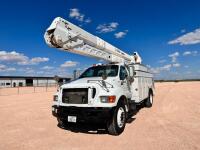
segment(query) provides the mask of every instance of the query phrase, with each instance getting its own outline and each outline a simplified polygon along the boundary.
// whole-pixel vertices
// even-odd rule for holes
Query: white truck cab
[[[85,70],[79,78],[66,84],[62,85],[54,96],[54,99],[52,109],[52,113],[57,119],[60,126],[65,126],[70,122],[76,123],[78,122],[93,121],[106,123],[109,133],[113,135],[118,135],[122,133],[125,127],[127,118],[131,116],[136,108],[136,106],[144,102],[147,107],[151,107],[153,103],[154,86],[153,75],[149,72],[148,68],[141,64],[142,60],[136,52],[133,56],[127,54],[96,36],[89,33],[67,21],[59,17],[58,17],[52,23],[45,33],[45,40],[48,45],[62,50],[87,56],[103,59],[109,62],[108,64],[92,66]]]
[[[135,70],[133,76],[130,76],[131,70],[129,66],[125,66],[122,64],[108,64],[106,65],[102,65],[94,66],[89,68],[77,79],[61,86],[58,91],[54,98],[53,109],[53,115],[58,118],[59,123],[65,125],[69,122],[94,121],[107,123],[108,127],[108,131],[112,134],[120,134],[124,129],[126,122],[127,117],[132,113],[136,107],[136,105],[141,103],[144,99],[147,107],[151,107],[153,102],[152,99],[154,87],[153,86],[153,81],[150,73],[139,70]],[[142,76],[142,72],[148,74]],[[118,126],[122,126],[122,128],[117,128]],[[131,67],[135,67],[132,64]],[[112,122],[114,118],[115,122]]]

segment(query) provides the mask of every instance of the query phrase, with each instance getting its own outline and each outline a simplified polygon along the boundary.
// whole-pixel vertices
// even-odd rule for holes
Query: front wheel
[[[150,90],[149,95],[145,103],[145,106],[149,108],[152,107],[153,103],[153,94]]]
[[[115,111],[114,109],[114,113],[112,117],[112,118],[108,124],[108,130],[109,134],[114,135],[120,135],[124,130],[126,123],[126,115],[127,115],[124,102],[122,101],[120,101],[116,107]]]

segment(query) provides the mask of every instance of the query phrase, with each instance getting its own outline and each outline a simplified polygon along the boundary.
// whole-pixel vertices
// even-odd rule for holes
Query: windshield
[[[80,78],[91,77],[103,77],[101,76],[105,75],[109,77],[113,77],[117,76],[118,72],[118,66],[116,65],[108,65],[106,66],[94,66],[87,69],[80,77]]]

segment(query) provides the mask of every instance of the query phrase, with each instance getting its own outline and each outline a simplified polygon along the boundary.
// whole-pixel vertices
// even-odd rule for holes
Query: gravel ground
[[[119,136],[111,136],[100,126],[89,124],[74,126],[67,129],[62,129],[57,126],[56,118],[52,117],[51,112],[51,105],[53,92],[34,93],[17,95],[4,96],[0,96],[0,149],[3,150],[21,149],[32,150],[40,149],[61,150],[76,150],[83,149],[87,150],[102,149],[114,150],[115,149],[123,150],[144,149],[153,150],[157,149],[168,150],[183,150],[200,149],[200,82],[179,82],[177,83],[156,83],[156,95],[154,99],[154,104],[152,108],[144,108],[139,111],[126,126],[125,131]],[[100,129],[96,131],[97,127]]]

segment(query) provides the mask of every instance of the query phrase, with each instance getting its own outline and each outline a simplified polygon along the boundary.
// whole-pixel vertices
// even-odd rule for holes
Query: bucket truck
[[[60,126],[67,126],[70,122],[75,123],[89,121],[93,121],[107,124],[108,132],[113,135],[120,135],[124,130],[127,120],[135,110],[137,105],[144,103],[147,107],[151,107],[153,103],[154,87],[153,75],[149,71],[147,67],[141,64],[142,60],[138,53],[136,51],[133,55],[129,55],[121,50],[98,37],[91,34],[70,22],[59,17],[56,17],[45,33],[44,38],[48,46],[65,51],[95,58],[107,61],[109,63],[102,65],[98,65],[90,67],[83,72],[79,78],[66,84],[61,85],[54,97],[52,108],[52,113],[57,119]]]

